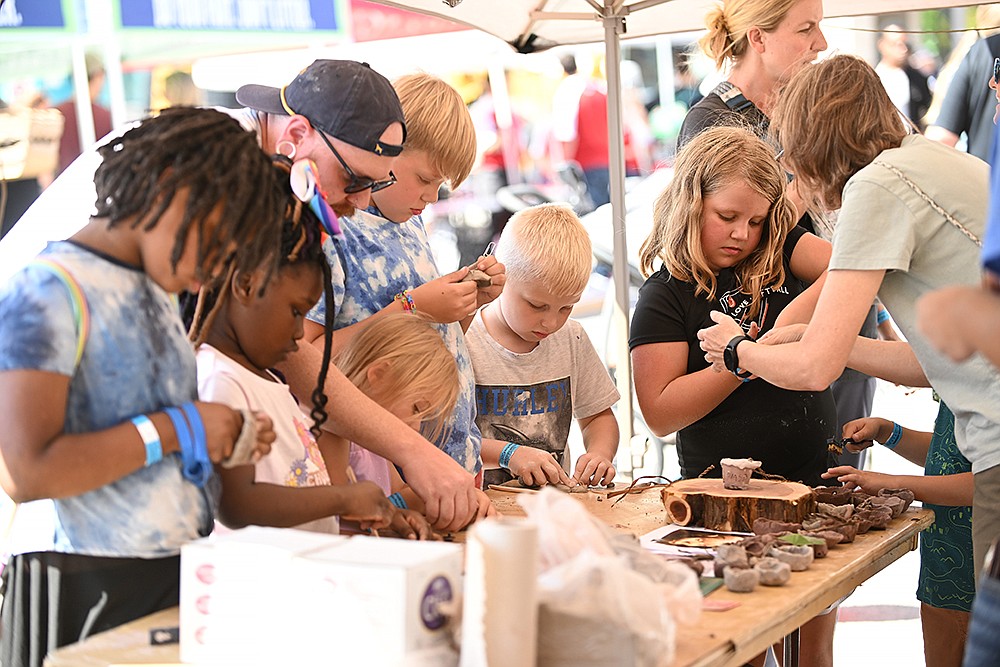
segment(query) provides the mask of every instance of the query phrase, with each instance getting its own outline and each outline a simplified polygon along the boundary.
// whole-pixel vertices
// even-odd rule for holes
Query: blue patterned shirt
[[[0,291],[0,371],[24,369],[52,372],[70,377],[64,431],[71,434],[105,430],[139,415],[197,399],[195,357],[172,297],[142,272],[69,242],[50,243],[38,257],[51,259],[72,275],[85,295],[91,325],[80,364],[76,367],[77,328],[69,290],[52,271],[30,264],[9,279]],[[182,478],[180,455],[171,453],[160,462],[79,496],[24,504],[19,510],[13,538],[15,552],[45,550],[113,557],[159,557],[177,554],[183,543],[208,534],[212,528],[213,506],[206,492]]]
[[[381,216],[376,208],[371,207],[366,211],[358,211],[350,218],[341,218],[342,238],[333,237],[325,241],[324,250],[331,269],[335,309],[335,329],[341,329],[366,319],[392,303],[395,295],[406,289],[412,289],[439,277],[422,220],[418,215],[403,223],[395,223]],[[481,435],[475,423],[474,375],[463,332],[459,323],[435,324],[450,351],[454,354],[460,375],[461,387],[454,414],[447,424],[446,439],[435,443],[472,474],[481,468]],[[325,321],[325,299],[321,300],[307,316],[311,320],[322,325]]]

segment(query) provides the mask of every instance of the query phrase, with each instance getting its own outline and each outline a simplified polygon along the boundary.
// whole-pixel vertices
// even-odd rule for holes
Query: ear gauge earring
[[[294,160],[297,150],[295,144],[287,140],[278,142],[275,148],[277,153],[286,157],[290,160]],[[282,145],[289,145],[289,150],[287,156],[282,150]]]

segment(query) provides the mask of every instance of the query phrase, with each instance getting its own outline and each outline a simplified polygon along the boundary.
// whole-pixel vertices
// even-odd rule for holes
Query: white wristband
[[[144,443],[146,452],[146,457],[145,466],[150,466],[158,462],[162,459],[162,445],[158,431],[150,419],[144,415],[139,415],[131,420],[139,433]]]

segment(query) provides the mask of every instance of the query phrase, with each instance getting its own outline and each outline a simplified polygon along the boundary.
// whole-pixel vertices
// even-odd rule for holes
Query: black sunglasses
[[[993,71],[992,80],[995,86],[996,85],[1000,84],[1000,58],[995,58],[993,66]]]
[[[348,194],[354,194],[370,189],[373,193],[386,188],[396,183],[396,178],[392,172],[389,173],[389,178],[381,181],[365,177],[359,177],[348,165],[329,140],[321,130],[317,129],[317,132],[332,153],[341,165],[348,176],[349,181],[348,185],[344,188],[344,192]]]

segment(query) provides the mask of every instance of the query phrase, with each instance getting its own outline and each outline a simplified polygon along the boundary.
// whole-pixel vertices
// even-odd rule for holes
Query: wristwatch
[[[726,369],[742,380],[748,378],[753,374],[749,371],[745,371],[740,368],[737,350],[737,346],[744,341],[749,341],[753,342],[753,339],[746,335],[739,335],[730,340],[724,349],[723,359]]]

